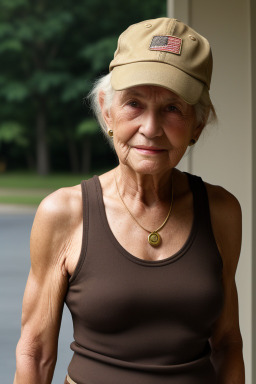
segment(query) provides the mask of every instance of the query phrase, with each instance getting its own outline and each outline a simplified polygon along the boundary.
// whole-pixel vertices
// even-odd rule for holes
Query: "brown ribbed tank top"
[[[66,302],[72,315],[74,327],[74,341],[71,345],[74,354],[68,369],[69,376],[78,384],[216,384],[216,375],[210,360],[211,349],[208,340],[211,336],[212,328],[221,311],[223,299],[222,272],[222,262],[212,231],[207,193],[205,186],[201,178],[187,174],[193,195],[194,213],[193,225],[189,237],[179,252],[165,259],[156,261],[143,260],[132,255],[122,247],[114,236],[107,221],[100,182],[97,176],[82,182],[83,210],[83,237],[81,255],[74,273],[70,279]]]

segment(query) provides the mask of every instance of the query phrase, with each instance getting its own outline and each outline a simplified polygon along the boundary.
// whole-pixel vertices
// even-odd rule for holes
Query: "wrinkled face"
[[[113,136],[114,146],[120,162],[126,165],[136,172],[144,174],[153,174],[165,172],[173,168],[178,164],[185,152],[192,138],[197,139],[201,132],[202,128],[197,126],[194,109],[191,105],[188,104],[172,92],[164,88],[155,86],[139,86],[120,91],[116,91],[110,112],[102,111],[108,128],[113,130]]]

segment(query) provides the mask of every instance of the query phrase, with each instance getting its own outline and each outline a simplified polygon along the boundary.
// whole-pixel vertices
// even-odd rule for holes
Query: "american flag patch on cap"
[[[149,49],[152,50],[168,52],[180,55],[182,43],[182,39],[178,38],[179,37],[172,36],[168,35],[170,36],[154,36],[150,45]]]

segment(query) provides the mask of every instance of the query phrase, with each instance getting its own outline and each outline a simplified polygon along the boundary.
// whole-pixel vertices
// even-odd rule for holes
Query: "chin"
[[[171,171],[171,166],[167,167],[166,164],[152,164],[152,161],[144,161],[136,164],[130,165],[129,165],[132,170],[137,173],[141,174],[145,174],[154,175],[169,172],[167,171]]]

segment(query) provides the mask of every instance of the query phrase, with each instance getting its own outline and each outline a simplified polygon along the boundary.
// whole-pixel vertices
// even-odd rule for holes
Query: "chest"
[[[88,328],[108,334],[131,329],[134,325],[143,327],[147,324],[157,323],[168,324],[172,331],[184,322],[183,326],[194,327],[194,332],[202,332],[202,329],[213,323],[221,307],[221,300],[222,292],[220,264],[216,256],[214,247],[204,248],[202,239],[199,237],[190,240],[186,247],[167,260],[158,261],[148,259],[142,260],[129,254],[108,241],[88,244],[86,259],[77,280],[70,287],[68,298],[70,309],[77,314],[77,319],[84,319]]]
[[[134,218],[124,207],[113,203],[106,198],[104,202],[107,223],[113,235],[124,249],[136,257],[145,260],[162,260],[176,254],[184,245],[188,240],[191,233],[195,218],[194,213],[192,196],[187,196],[186,198],[176,202],[173,207],[171,214],[163,228],[158,231],[160,238],[160,242],[158,246],[154,246],[150,245],[148,238],[151,232],[155,231],[162,223],[165,218],[164,210],[160,211],[157,207]]]
[[[167,325],[169,334],[175,336],[181,327],[185,332],[184,336],[171,346],[176,353],[183,340],[195,346],[195,340],[210,336],[210,327],[216,319],[221,308],[222,289],[220,260],[208,221],[200,210],[194,204],[193,195],[187,193],[184,198],[177,200],[169,220],[160,232],[162,239],[162,245],[154,249],[147,242],[148,233],[135,223],[128,213],[112,200],[104,197],[104,205],[91,198],[93,205],[87,205],[88,219],[85,229],[87,230],[83,258],[79,263],[79,272],[71,283],[67,297],[67,303],[72,313],[75,325],[79,328],[82,324],[87,333],[86,340],[92,330],[93,339],[97,333],[111,335],[111,344],[113,334],[130,333],[136,326],[139,332],[148,328],[147,339],[152,347],[159,341],[159,335],[154,332],[157,323],[161,327]],[[139,217],[146,228],[151,229],[151,216]],[[132,344],[132,353],[137,349],[137,343]],[[166,343],[166,333],[162,339],[162,344]],[[153,220],[158,214],[153,211]],[[154,334],[156,335],[154,342],[151,342]],[[169,352],[169,343],[166,347]]]

